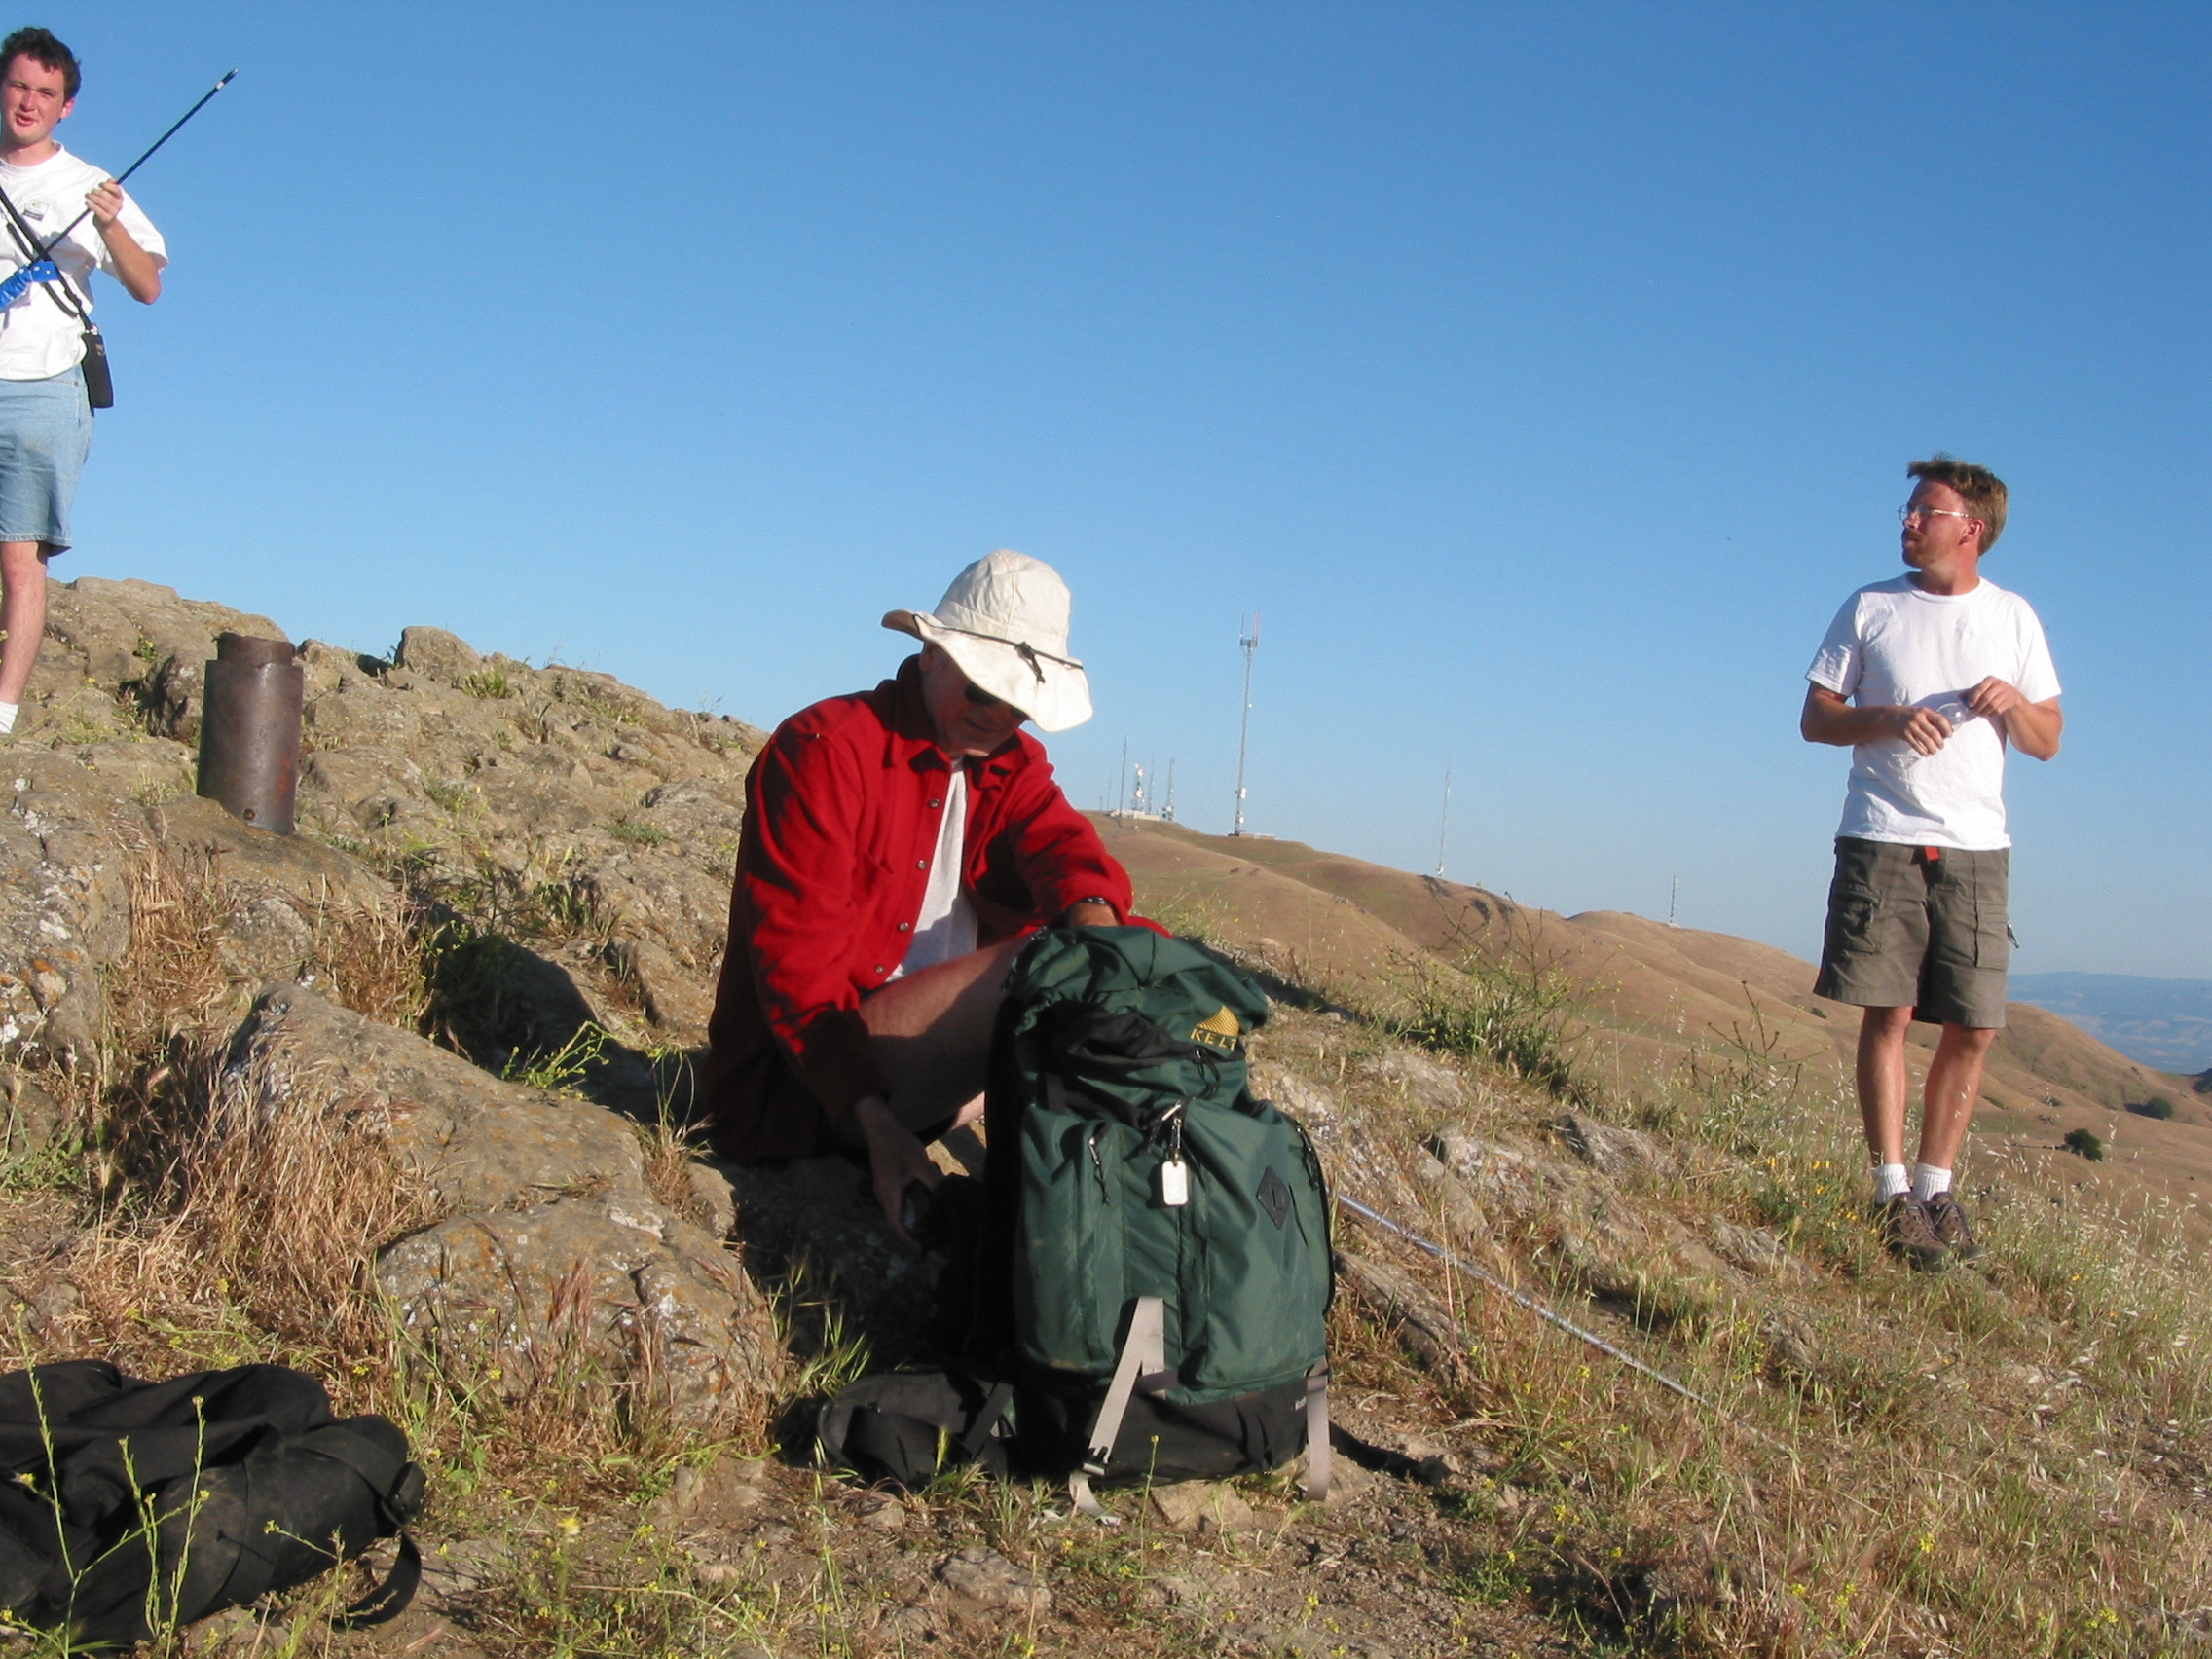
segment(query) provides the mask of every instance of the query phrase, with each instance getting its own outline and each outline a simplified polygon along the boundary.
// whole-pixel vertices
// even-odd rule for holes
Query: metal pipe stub
[[[217,657],[205,665],[197,793],[219,802],[244,823],[281,834],[293,834],[304,699],[304,673],[291,643],[226,632],[217,637]]]

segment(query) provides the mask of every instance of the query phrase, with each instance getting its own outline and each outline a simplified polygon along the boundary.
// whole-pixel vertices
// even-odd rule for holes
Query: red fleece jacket
[[[861,1099],[888,1088],[859,1011],[863,997],[890,980],[912,939],[940,831],[950,763],[937,743],[923,704],[917,656],[873,690],[823,701],[787,719],[757,757],[750,774],[725,952],[700,1087],[719,1150],[743,1161],[811,1155],[829,1144],[830,1124],[842,1122]],[[1006,746],[970,765],[962,885],[976,911],[982,945],[1044,924],[1079,901],[1101,898],[1126,918],[1132,898],[1128,876],[1056,785],[1041,745],[1019,731]]]

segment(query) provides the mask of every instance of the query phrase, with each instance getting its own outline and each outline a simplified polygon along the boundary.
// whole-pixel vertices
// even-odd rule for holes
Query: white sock
[[[1876,1205],[1882,1204],[1908,1191],[1910,1184],[1906,1166],[1900,1162],[1876,1164],[1873,1168]]]
[[[19,708],[19,704],[0,703],[0,734],[12,733]]]
[[[1912,1187],[1915,1198],[1924,1203],[1938,1194],[1949,1192],[1952,1182],[1952,1170],[1945,1168],[1938,1168],[1925,1162],[1915,1164]]]

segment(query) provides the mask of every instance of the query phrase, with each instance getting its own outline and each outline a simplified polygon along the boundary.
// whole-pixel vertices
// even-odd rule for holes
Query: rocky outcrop
[[[50,587],[49,636],[0,784],[0,1055],[80,1060],[116,1040],[124,987],[161,948],[176,947],[211,978],[196,1016],[233,1020],[225,1111],[335,1112],[375,1125],[399,1179],[424,1194],[429,1224],[384,1248],[373,1271],[406,1329],[438,1356],[516,1395],[566,1375],[644,1387],[680,1422],[704,1428],[772,1384],[781,1358],[765,1305],[725,1239],[738,1215],[727,1185],[707,1168],[663,1167],[656,1193],[634,1121],[673,1103],[683,1047],[702,1038],[720,943],[747,764],[761,735],[732,719],[672,713],[608,676],[482,654],[442,629],[409,628],[389,660],[312,641],[301,648],[308,694],[298,836],[250,830],[192,793],[203,669],[222,631],[281,638],[277,624],[144,583],[87,579]],[[382,938],[398,989],[370,1011],[410,1024],[422,1006],[420,941],[430,930],[431,1026],[463,1053],[362,1014],[361,954],[340,937],[348,926]],[[12,1078],[10,1138],[31,1145],[55,1133],[54,1103],[19,1065]],[[504,1082],[498,1071],[552,1077],[597,1100]]]
[[[410,627],[388,659],[311,640],[300,647],[307,696],[298,814],[302,834],[276,851],[192,799],[203,669],[221,631],[281,638],[277,623],[142,582],[91,578],[49,586],[49,634],[13,748],[14,828],[0,838],[16,912],[8,937],[53,939],[40,970],[0,959],[0,1019],[66,1046],[83,1043],[102,1023],[97,988],[82,985],[85,966],[121,939],[121,856],[178,829],[220,845],[227,871],[295,889],[315,879],[364,902],[392,892],[376,870],[405,868],[410,884],[499,933],[579,948],[558,955],[585,991],[593,1020],[642,1048],[700,1042],[721,948],[746,771],[763,734],[726,717],[671,711],[608,675],[482,654],[443,629]],[[524,1029],[505,1048],[526,1051],[544,1035]],[[156,807],[176,822],[147,828]]]
[[[1743,1228],[1725,1235],[1723,1254],[1711,1247],[1658,1205],[1639,1202],[1616,1184],[1623,1177],[1648,1178],[1671,1165],[1663,1149],[1647,1135],[1571,1115],[1547,1126],[1581,1156],[1583,1165],[1568,1163],[1498,1135],[1478,1136],[1460,1129],[1434,1136],[1429,1151],[1441,1169],[1427,1184],[1443,1189],[1447,1205],[1458,1192],[1477,1213],[1495,1217],[1552,1267],[1593,1295],[1629,1306],[1639,1317],[1666,1321],[1700,1314],[1748,1291],[1747,1271],[1773,1277],[1788,1271],[1780,1242]]]
[[[603,1108],[502,1082],[424,1039],[363,1018],[292,984],[265,988],[232,1043],[230,1070],[259,1111],[361,1110],[375,1115],[396,1169],[420,1182],[443,1215],[432,1225],[384,1249],[375,1275],[405,1328],[449,1362],[491,1379],[511,1398],[578,1372],[653,1386],[676,1420],[703,1428],[773,1382],[777,1349],[766,1307],[720,1239],[651,1191],[638,1138],[626,1122]]]

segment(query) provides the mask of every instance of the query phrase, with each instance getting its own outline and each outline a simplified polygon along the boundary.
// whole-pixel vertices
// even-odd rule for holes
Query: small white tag
[[[1178,1159],[1161,1164],[1161,1193],[1162,1204],[1167,1207],[1185,1206],[1189,1200],[1189,1184],[1187,1164]]]

